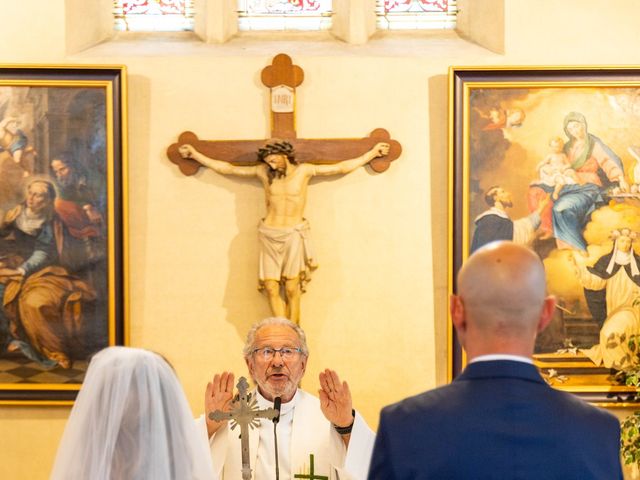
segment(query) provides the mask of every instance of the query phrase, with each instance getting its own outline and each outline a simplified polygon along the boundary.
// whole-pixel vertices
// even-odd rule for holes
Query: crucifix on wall
[[[368,137],[359,139],[298,139],[295,130],[295,90],[303,81],[304,73],[285,53],[275,56],[271,65],[264,68],[261,76],[263,84],[271,89],[271,140],[199,140],[193,132],[183,132],[167,151],[168,158],[186,175],[194,175],[202,165],[220,174],[259,178],[265,190],[267,213],[258,226],[260,246],[259,277],[260,287],[266,292],[272,312],[275,316],[287,317],[298,324],[300,319],[300,298],[313,270],[317,265],[309,237],[309,225],[304,216],[308,185],[311,177],[346,174],[368,164],[373,171],[380,173],[388,169],[390,162],[398,158],[402,151],[400,143],[391,139],[389,133],[381,128],[375,129]]]

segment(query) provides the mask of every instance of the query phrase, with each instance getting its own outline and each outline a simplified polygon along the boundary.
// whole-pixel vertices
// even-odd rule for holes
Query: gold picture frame
[[[559,306],[551,326],[539,336],[533,360],[549,384],[558,389],[569,391],[602,405],[627,406],[636,399],[636,389],[623,383],[617,373],[634,361],[629,345],[630,336],[640,333],[640,273],[634,265],[640,264],[640,242],[635,238],[640,229],[640,146],[640,67],[625,66],[528,67],[450,67],[449,78],[449,293],[455,292],[454,278],[463,262],[474,249],[493,240],[507,239],[530,245],[545,263],[549,292],[557,297]],[[449,380],[455,378],[466,362],[449,318],[448,326]],[[626,260],[617,260],[624,252]]]
[[[3,300],[0,313],[0,405],[71,404],[78,393],[91,355],[105,346],[127,344],[128,306],[127,286],[128,282],[126,232],[127,207],[126,70],[124,66],[82,65],[0,65],[0,234],[0,296]]]

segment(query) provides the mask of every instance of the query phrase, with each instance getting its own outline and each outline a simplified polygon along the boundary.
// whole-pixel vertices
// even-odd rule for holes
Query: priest
[[[297,387],[305,372],[309,354],[304,331],[296,324],[285,318],[271,317],[258,322],[249,331],[243,352],[249,373],[256,385],[255,395],[259,409],[272,408],[277,397],[281,399],[280,417],[275,430],[272,421],[262,419],[259,426],[249,431],[250,463],[255,480],[274,479],[277,466],[280,479],[307,478],[337,480],[366,478],[375,435],[362,418],[353,408],[348,382],[341,382],[335,371],[327,369],[320,374],[319,399]],[[242,478],[241,441],[238,435],[239,429],[231,429],[227,421],[213,421],[208,414],[216,411],[229,412],[234,396],[234,373],[224,372],[216,375],[207,386],[205,396],[205,414],[198,419],[201,431],[208,436],[214,468],[222,480],[238,480]]]

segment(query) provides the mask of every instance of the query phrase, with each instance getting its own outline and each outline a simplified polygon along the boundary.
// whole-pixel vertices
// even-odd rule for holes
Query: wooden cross
[[[314,466],[314,455],[310,453],[310,465],[309,474],[295,474],[294,477],[295,478],[310,480],[328,480],[329,476],[315,475]]]
[[[398,158],[402,150],[400,143],[391,139],[388,131],[382,128],[374,129],[368,137],[357,139],[298,139],[295,129],[295,89],[302,84],[304,77],[303,69],[293,63],[288,55],[282,53],[275,56],[271,64],[262,70],[261,79],[263,84],[270,88],[271,98],[270,116],[271,120],[271,137],[287,140],[292,144],[296,152],[296,160],[301,163],[305,162],[318,163],[335,163],[360,156],[371,149],[379,142],[387,142],[390,146],[389,154],[372,160],[369,164],[374,171],[380,173],[388,169],[390,162]],[[180,134],[177,142],[167,148],[167,157],[177,165],[182,173],[189,176],[195,174],[202,165],[195,160],[182,158],[178,150],[180,145],[190,144],[206,156],[238,165],[255,165],[257,161],[257,150],[265,144],[267,139],[253,140],[200,140],[195,133],[186,131]]]
[[[241,377],[237,383],[238,393],[238,397],[234,400],[232,410],[228,412],[224,412],[217,410],[208,414],[209,419],[216,421],[228,420],[232,421],[232,431],[240,424],[240,432],[242,460],[242,480],[251,480],[249,440],[249,428],[252,429],[260,425],[260,418],[274,419],[278,413],[275,409],[271,408],[263,410],[259,410],[257,404],[257,399],[248,390],[249,385],[245,377]]]

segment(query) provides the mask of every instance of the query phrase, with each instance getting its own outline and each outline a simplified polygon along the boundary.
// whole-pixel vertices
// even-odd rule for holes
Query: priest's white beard
[[[274,398],[279,397],[289,399],[293,397],[297,389],[297,384],[290,379],[288,379],[287,383],[280,387],[275,387],[271,386],[268,382],[263,382],[257,383],[261,394],[267,398],[276,399]]]

